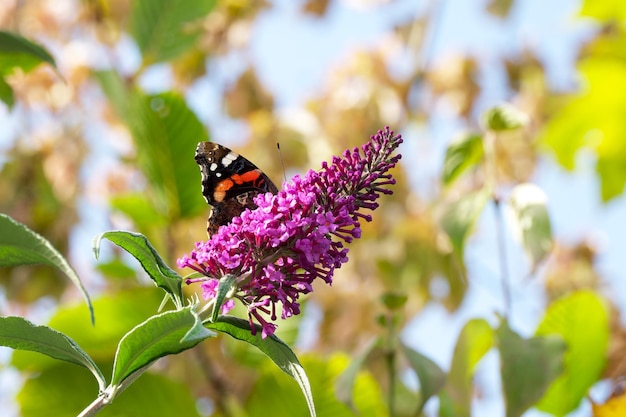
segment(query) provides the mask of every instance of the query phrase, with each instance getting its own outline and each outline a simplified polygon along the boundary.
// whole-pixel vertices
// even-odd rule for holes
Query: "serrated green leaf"
[[[45,238],[8,216],[0,213],[0,266],[12,266],[42,264],[54,267],[60,270],[70,278],[70,279],[79,290],[89,307],[91,322],[95,321],[93,309],[89,296],[77,274],[64,257]]]
[[[88,354],[81,349],[71,338],[47,326],[38,326],[21,317],[11,317],[0,317],[0,345],[19,350],[24,350],[36,352],[43,354],[55,359],[61,360],[81,366],[86,368],[92,372],[98,382],[101,391],[106,387],[106,381],[101,371]]]
[[[450,144],[447,149],[444,161],[442,177],[443,183],[447,186],[451,185],[462,173],[477,165],[479,161],[483,158],[484,151],[483,146],[482,136],[477,134],[468,134],[462,136]]]
[[[444,388],[440,395],[440,416],[469,417],[471,408],[472,378],[477,364],[493,345],[494,333],[487,321],[483,319],[472,319],[465,324],[459,336],[454,352],[450,371]]]
[[[141,50],[145,64],[149,65],[153,63],[169,60],[175,58],[194,45],[200,33],[201,26],[189,24],[194,21],[198,22],[213,9],[215,2],[211,0],[135,0],[133,4],[131,15],[130,32]]]
[[[506,404],[506,417],[520,417],[529,408],[541,399],[550,384],[563,370],[563,358],[567,348],[563,339],[557,336],[535,337],[528,339],[523,339],[509,327],[508,323],[503,320],[497,334],[500,353],[502,385]]]
[[[189,306],[180,310],[168,311],[152,317],[137,326],[122,338],[119,344],[115,359],[111,385],[117,386],[132,374],[147,365],[162,357],[188,350],[214,334],[202,326],[198,326],[200,319],[193,311],[193,307]]]
[[[415,415],[419,415],[427,401],[434,395],[438,394],[445,385],[446,379],[446,374],[438,365],[428,358],[420,353],[413,350],[405,345],[401,345],[404,354],[411,367],[416,373],[420,383],[420,402],[417,408]]]
[[[577,408],[589,389],[601,376],[606,363],[609,337],[609,319],[607,309],[602,299],[592,291],[578,291],[556,301],[549,306],[536,332],[538,336],[558,335],[564,340],[567,346],[564,363],[565,371],[553,382],[545,395],[536,406],[541,410],[559,416],[563,416]]]
[[[546,206],[547,198],[546,194],[540,188],[533,184],[529,183],[524,183],[516,186],[512,191],[510,199],[510,206],[512,210],[512,220],[511,224],[514,234],[523,246],[526,253],[530,259],[532,264],[532,271],[534,272],[541,261],[551,252],[553,245],[553,241],[550,220]]]
[[[502,104],[487,111],[484,116],[485,127],[489,130],[496,131],[504,131],[518,129],[528,124],[529,120],[527,115],[509,104]]]
[[[182,279],[177,273],[167,266],[158,253],[150,243],[146,237],[140,234],[124,231],[108,231],[97,236],[93,239],[92,246],[96,260],[99,256],[101,240],[105,238],[127,251],[138,260],[143,268],[159,288],[164,289],[170,296],[175,305],[179,307],[183,305],[182,286]]]
[[[382,340],[378,337],[372,339],[367,343],[363,347],[352,359],[347,367],[335,381],[335,393],[337,400],[347,405],[356,414],[358,414],[355,404],[353,400],[353,395],[357,377],[365,361],[372,351]]]
[[[12,108],[15,102],[15,100],[12,88],[9,86],[4,78],[0,76],[0,100],[6,104],[9,109],[13,109]]]
[[[246,342],[256,347],[265,354],[284,372],[295,379],[304,395],[309,408],[309,412],[312,417],[316,416],[310,385],[306,374],[297,357],[290,347],[273,335],[266,337],[264,340],[261,335],[261,330],[260,326],[256,325],[257,329],[256,334],[252,335],[249,322],[232,316],[219,316],[216,322],[205,323],[205,326],[210,329],[226,333],[235,338]]]
[[[481,213],[489,197],[489,193],[484,189],[482,189],[463,196],[448,207],[441,220],[441,225],[443,229],[448,235],[455,251],[461,257],[463,256],[465,243]]]
[[[21,68],[24,72],[28,72],[40,63],[45,62],[56,68],[54,58],[41,46],[17,34],[0,30],[0,76],[8,74],[16,67]]]

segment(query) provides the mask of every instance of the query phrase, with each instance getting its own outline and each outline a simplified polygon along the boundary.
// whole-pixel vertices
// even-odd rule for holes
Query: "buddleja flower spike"
[[[333,157],[330,163],[323,162],[321,171],[310,170],[304,177],[297,175],[279,191],[264,174],[250,162],[224,147],[214,145],[212,154],[207,154],[207,143],[200,143],[196,157],[203,173],[203,192],[214,208],[208,227],[215,231],[207,242],[196,242],[195,249],[178,260],[178,266],[191,268],[204,276],[200,279],[188,280],[187,284],[200,281],[205,299],[215,301],[220,280],[228,276],[232,286],[228,299],[221,306],[222,313],[228,312],[234,305],[234,299],[240,300],[247,308],[252,331],[256,332],[254,322],[261,324],[263,338],[273,334],[276,328],[277,304],[281,307],[281,318],[287,318],[300,313],[299,296],[313,291],[312,284],[318,277],[330,285],[335,270],[348,260],[348,249],[343,245],[361,236],[360,220],[371,221],[371,215],[362,211],[377,209],[380,194],[392,194],[388,187],[396,183],[389,172],[402,156],[395,152],[403,139],[387,127],[375,134],[360,148],[345,151],[341,157]],[[224,220],[237,204],[241,207],[241,213],[228,222]]]

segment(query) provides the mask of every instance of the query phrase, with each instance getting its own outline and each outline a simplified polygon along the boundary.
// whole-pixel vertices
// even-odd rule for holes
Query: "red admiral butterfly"
[[[207,231],[210,236],[216,233],[220,226],[230,223],[232,218],[242,213],[246,208],[253,209],[257,207],[253,200],[255,196],[261,193],[271,192],[275,194],[279,191],[268,176],[247,159],[225,147],[211,142],[200,142],[196,150],[195,159],[199,166],[202,176],[202,193],[208,204],[212,206],[212,211],[207,224]]]

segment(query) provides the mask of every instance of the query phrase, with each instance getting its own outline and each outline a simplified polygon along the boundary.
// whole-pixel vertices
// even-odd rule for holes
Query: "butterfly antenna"
[[[286,176],[286,172],[285,168],[284,161],[280,147],[280,143],[278,141],[276,144],[283,172],[284,182],[286,182],[287,181]]]

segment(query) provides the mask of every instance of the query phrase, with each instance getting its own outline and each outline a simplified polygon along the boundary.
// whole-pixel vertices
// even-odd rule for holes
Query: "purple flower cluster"
[[[281,319],[300,314],[299,296],[312,291],[312,282],[318,277],[331,285],[334,271],[347,261],[348,249],[343,246],[361,235],[360,220],[371,221],[371,215],[360,213],[361,208],[373,210],[378,207],[377,198],[382,194],[393,193],[387,187],[396,183],[388,172],[402,156],[393,154],[403,139],[387,127],[376,134],[360,148],[345,151],[341,157],[333,157],[331,164],[324,162],[320,171],[309,170],[304,177],[296,176],[275,195],[269,193],[258,195],[255,199],[258,209],[247,210],[223,227],[206,242],[197,242],[194,251],[178,260],[178,267],[188,267],[204,275],[202,286],[204,299],[214,299],[220,278],[228,274],[238,277],[234,298],[239,299],[247,308],[252,331],[255,332],[254,322],[261,324],[263,337],[273,334],[276,327],[271,321],[277,320],[276,305],[281,304]],[[222,305],[222,312],[226,313],[234,304],[232,298]]]

